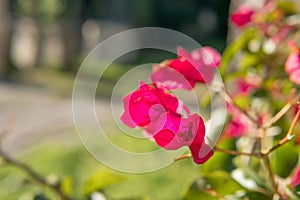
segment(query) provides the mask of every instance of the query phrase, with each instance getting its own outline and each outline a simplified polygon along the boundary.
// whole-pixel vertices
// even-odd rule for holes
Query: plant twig
[[[177,161],[189,158],[193,157],[192,156],[191,154],[186,154],[188,155],[184,155],[177,158],[174,158],[173,162],[174,160],[174,162]]]
[[[274,175],[271,169],[270,162],[270,161],[267,155],[264,155],[262,158],[264,165],[268,174],[268,177],[270,181],[270,185],[271,189],[275,195],[276,193],[277,195],[277,188]]]
[[[263,125],[264,128],[267,128],[271,126],[275,123],[288,111],[289,111],[290,108],[299,100],[300,96],[300,95],[297,95],[296,97],[289,100],[286,104],[279,112]],[[291,96],[293,96],[292,94]]]
[[[7,163],[18,168],[23,171],[27,174],[34,180],[42,185],[46,186],[52,189],[52,191],[56,193],[62,200],[74,200],[74,199],[66,195],[61,189],[59,184],[55,184],[47,182],[47,180],[46,180],[29,166],[27,165],[26,164],[14,159],[11,157],[0,148],[0,157]]]
[[[235,103],[233,99],[229,93],[224,89],[220,91],[220,93],[221,95],[228,104],[232,105],[240,111],[238,112],[240,112],[244,115],[250,120],[254,123],[257,124],[257,120],[252,116],[245,110]]]
[[[294,136],[292,133],[299,119],[300,115],[300,106],[298,106],[298,110],[295,116],[289,129],[287,134],[283,139],[279,141],[277,145],[273,146],[269,151],[264,153],[264,155],[268,155],[269,154],[278,148],[286,143],[291,140]]]
[[[239,155],[250,156],[261,157],[261,154],[258,152],[246,153],[248,152],[242,152],[231,150],[223,149],[216,146],[214,148],[215,151],[223,152],[221,153],[226,153],[232,155]]]

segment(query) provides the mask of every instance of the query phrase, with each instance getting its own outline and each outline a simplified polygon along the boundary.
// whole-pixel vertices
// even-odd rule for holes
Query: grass
[[[85,181],[94,173],[100,169],[104,169],[108,170],[113,174],[118,174],[127,178],[126,180],[120,183],[108,186],[104,191],[109,198],[114,199],[138,199],[145,198],[158,200],[161,199],[173,199],[171,200],[181,199],[182,194],[195,178],[198,172],[198,167],[192,164],[192,160],[185,160],[179,161],[166,168],[154,172],[142,174],[137,174],[121,173],[107,168],[94,159],[90,154],[85,151],[83,147],[77,145],[68,147],[63,145],[59,145],[53,142],[49,142],[38,145],[18,158],[30,165],[34,169],[45,177],[52,178],[61,178],[68,177],[72,179],[73,185],[73,191],[76,197],[82,199],[82,193]],[[0,199],[8,199],[12,200],[23,199],[30,199],[28,197],[45,189],[37,185],[31,184],[27,176],[22,171],[7,165],[0,167]],[[53,195],[49,191],[45,193],[50,197]],[[97,180],[100,182],[106,180]],[[142,146],[138,144],[136,145],[141,147]]]

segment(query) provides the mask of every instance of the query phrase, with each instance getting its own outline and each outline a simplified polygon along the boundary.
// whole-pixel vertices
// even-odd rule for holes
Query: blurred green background
[[[50,179],[61,179],[65,186],[65,190],[71,192],[79,199],[87,198],[91,188],[104,192],[109,199],[180,199],[199,172],[199,168],[189,160],[180,161],[166,168],[156,172],[144,174],[123,174],[104,167],[89,154],[80,143],[73,123],[72,112],[72,89],[77,70],[85,57],[98,43],[119,32],[133,28],[150,26],[169,28],[190,36],[202,45],[210,45],[222,52],[226,45],[227,23],[230,0],[109,0],[0,0],[0,9],[0,130],[8,133],[2,136],[1,148],[9,154],[23,161],[34,168],[38,172]],[[96,104],[106,107],[110,107],[110,95],[118,79],[127,71],[140,64],[161,62],[165,59],[177,56],[165,52],[148,49],[144,49],[123,56],[112,64],[105,72],[102,78],[102,87],[97,90]],[[58,198],[46,188],[33,184],[28,176],[14,167],[1,163],[0,172],[0,199],[33,199],[34,194],[37,198],[43,194],[52,200]],[[112,140],[138,151],[143,148],[143,144],[132,144],[129,138],[120,140],[119,134],[111,135]],[[121,134],[120,130],[113,128],[109,131]],[[110,124],[115,122],[107,120],[105,123]]]

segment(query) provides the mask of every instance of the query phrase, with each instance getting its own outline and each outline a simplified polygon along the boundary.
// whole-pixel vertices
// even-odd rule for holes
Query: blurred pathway
[[[7,151],[20,152],[44,140],[48,140],[60,142],[63,142],[69,145],[80,144],[73,121],[72,108],[72,101],[71,97],[67,98],[62,98],[48,93],[41,88],[31,87],[18,84],[0,82],[0,130],[9,120],[11,123],[11,129],[3,142],[3,148]],[[110,108],[110,102],[103,100],[97,100],[96,104],[106,108]],[[108,111],[102,110],[100,114]]]

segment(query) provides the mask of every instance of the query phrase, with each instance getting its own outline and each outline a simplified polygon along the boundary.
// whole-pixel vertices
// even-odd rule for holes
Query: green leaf
[[[235,191],[243,190],[243,187],[232,178],[228,172],[222,171],[216,171],[212,173],[210,172],[204,174],[203,179],[209,184],[211,188],[219,194],[223,196],[237,192]]]
[[[73,193],[73,181],[72,177],[68,176],[64,176],[66,177],[63,177],[60,184],[61,188],[61,190],[65,193],[63,194],[70,195]]]
[[[248,199],[255,200],[253,199],[266,200],[270,200],[270,197],[267,196],[261,193],[257,192],[248,192],[247,195]]]
[[[298,154],[297,149],[294,144],[290,142],[290,143],[285,144],[279,148],[275,150],[271,157],[271,163],[272,171],[280,176],[285,178],[291,173],[292,169],[294,169],[298,162]]]
[[[204,173],[202,178],[195,182],[190,186],[188,190],[185,194],[183,199],[186,200],[203,200],[201,199],[210,200],[214,200],[218,199],[222,196],[223,197],[227,195],[232,195],[230,196],[234,197],[236,192],[240,191],[245,189],[240,185],[233,179],[231,177],[229,173],[224,171],[214,171],[213,173],[211,172]]]
[[[248,41],[254,37],[255,32],[252,30],[248,30],[243,33],[233,42],[224,50],[222,57],[220,68],[221,74],[223,75],[227,72],[228,68],[232,61],[235,56],[240,52],[247,47]]]
[[[268,92],[266,90],[262,89],[255,91],[255,93],[253,93],[253,96],[256,97],[260,97],[265,98],[263,97],[268,97]]]
[[[259,54],[258,53],[256,54],[250,53],[246,53],[242,56],[244,57],[241,59],[240,65],[239,67],[245,70],[246,69],[250,67],[254,67],[258,65],[261,61],[261,58]]]
[[[250,102],[250,98],[247,96],[241,95],[237,95],[239,96],[236,96],[234,100],[235,104],[239,106],[240,108],[247,109],[245,108],[249,107]]]
[[[84,195],[89,196],[92,192],[97,191],[102,191],[107,187],[121,182],[127,179],[124,176],[120,175],[117,173],[107,169],[100,169],[89,178],[85,183],[83,189]]]
[[[43,194],[36,194],[33,199],[34,200],[49,200],[49,198],[48,198]]]
[[[297,10],[297,6],[294,2],[288,1],[279,1],[277,4],[280,9],[281,9],[288,15],[296,14],[298,12]]]

